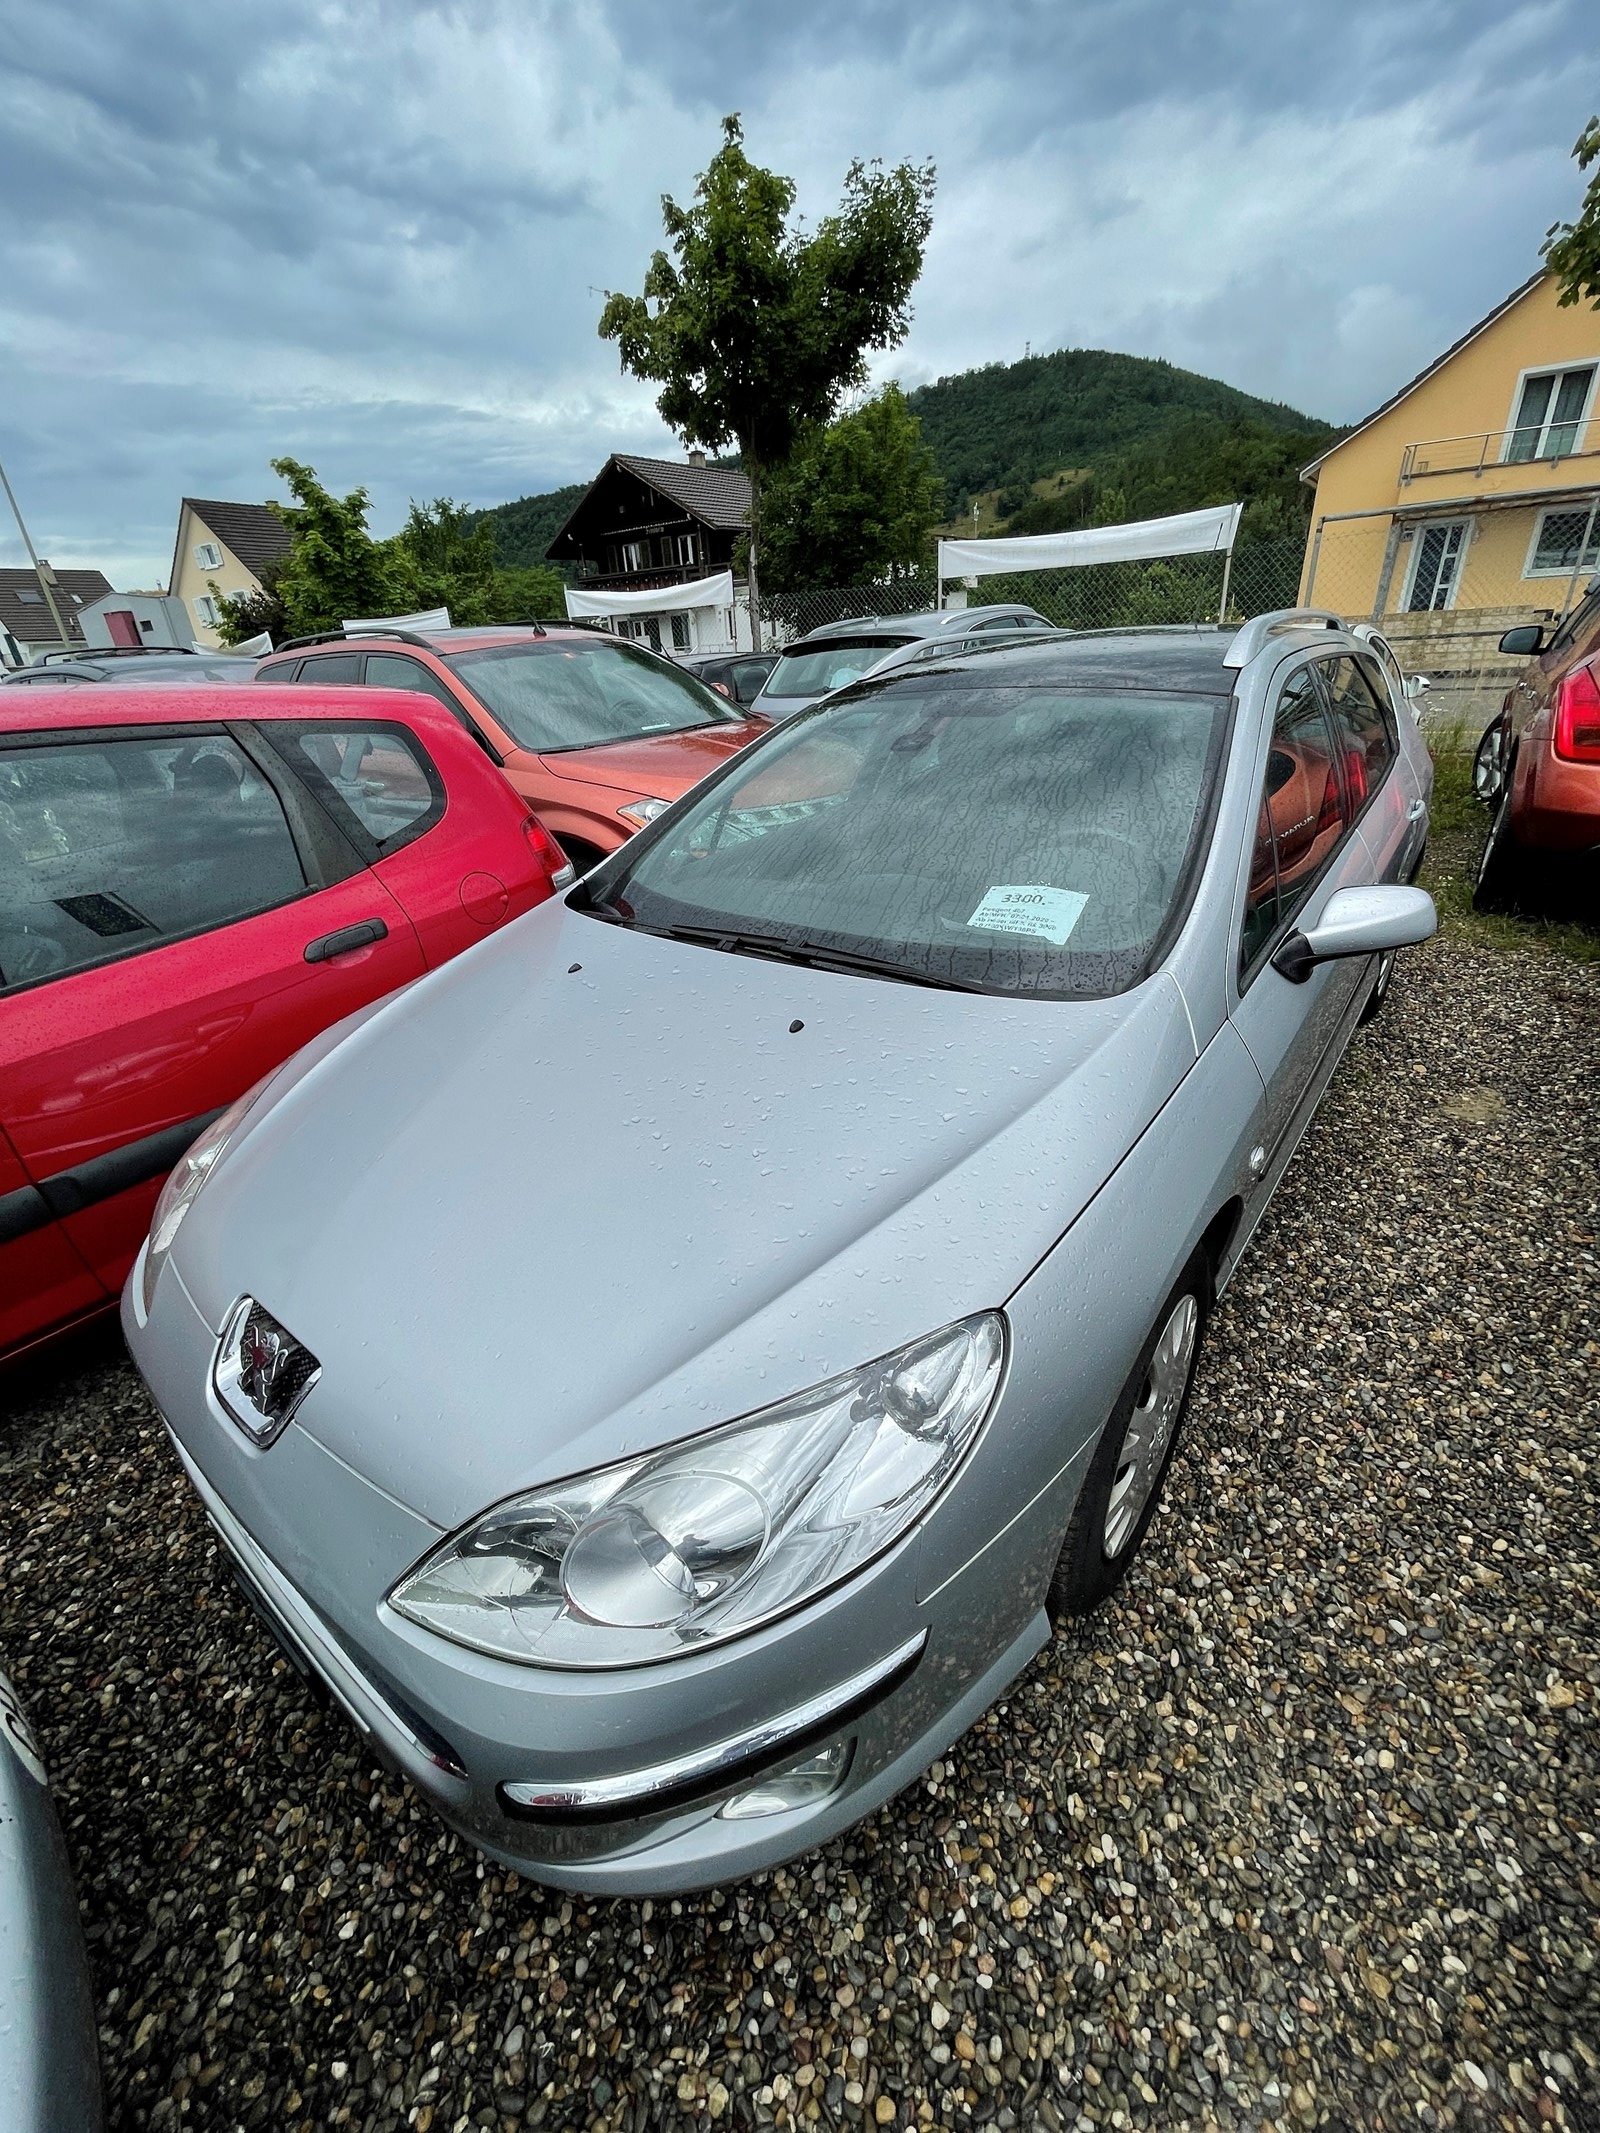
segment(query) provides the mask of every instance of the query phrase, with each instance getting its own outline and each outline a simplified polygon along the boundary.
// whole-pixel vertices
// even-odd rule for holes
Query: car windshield
[[[729,948],[960,988],[1051,996],[1111,994],[1143,977],[1193,872],[1223,745],[1227,697],[1049,685],[984,685],[959,675],[888,679],[798,717],[755,746],[675,819],[626,848],[595,876],[578,907],[627,924]]]
[[[596,639],[552,639],[448,654],[447,662],[519,747],[548,754],[732,722],[737,717],[695,678],[623,643]]]
[[[781,655],[761,694],[772,697],[814,697],[842,687],[858,678],[893,649],[914,641],[909,635],[884,635],[856,640],[838,641],[818,646],[798,647]]]

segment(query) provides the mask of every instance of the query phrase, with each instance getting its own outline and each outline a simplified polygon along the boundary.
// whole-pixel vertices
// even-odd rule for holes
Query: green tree
[[[1600,167],[1587,185],[1577,221],[1553,224],[1541,249],[1542,255],[1560,278],[1559,303],[1563,306],[1575,305],[1587,296],[1596,310],[1600,310]],[[1572,153],[1581,173],[1600,160],[1600,116],[1591,118],[1575,145]]]
[[[217,610],[216,630],[224,645],[238,645],[264,632],[278,642],[286,635],[283,605],[276,588],[284,566],[280,560],[263,562],[257,572],[259,590],[249,593],[226,594],[214,580],[207,586]]]
[[[368,491],[359,487],[340,500],[327,491],[310,468],[287,456],[270,462],[297,500],[293,506],[277,506],[291,534],[292,548],[281,569],[276,588],[283,611],[284,632],[291,636],[338,628],[345,619],[403,613],[419,605],[418,572],[413,558],[395,542],[376,542],[367,530]]]
[[[477,626],[564,615],[564,583],[555,569],[539,565],[502,569],[495,565],[495,526],[492,520],[448,498],[437,498],[430,507],[411,503],[408,519],[395,541],[412,570],[413,608],[447,607],[454,623]]]
[[[639,297],[611,294],[600,317],[599,334],[617,341],[623,369],[661,386],[657,407],[683,441],[717,450],[735,443],[752,486],[748,563],[753,624],[759,637],[757,567],[761,555],[763,486],[789,460],[809,428],[831,418],[843,393],[864,382],[866,351],[898,346],[910,326],[910,294],[921,271],[935,181],[933,165],[851,163],[840,208],[809,233],[789,223],[795,197],[794,181],[750,162],[738,114],[723,120],[723,145],[696,183],[694,204],[686,209],[665,195],[662,220],[675,257],[654,253]]]
[[[929,536],[942,508],[942,489],[917,421],[898,386],[891,384],[859,408],[811,432],[785,466],[768,476],[763,507],[763,579],[769,595],[821,586],[851,586],[878,582],[917,570],[929,560]]]

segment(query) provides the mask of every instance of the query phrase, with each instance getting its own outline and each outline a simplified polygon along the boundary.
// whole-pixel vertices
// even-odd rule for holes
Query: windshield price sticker
[[[967,922],[969,927],[1022,934],[1048,941],[1056,947],[1065,945],[1089,899],[1084,893],[1036,885],[1002,885],[990,887]]]

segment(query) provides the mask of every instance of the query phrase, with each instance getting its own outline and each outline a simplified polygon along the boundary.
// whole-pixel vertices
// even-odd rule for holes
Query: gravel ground
[[[748,1884],[679,1903],[567,1901],[491,1868],[367,1762],[344,1724],[313,1706],[235,1597],[133,1372],[110,1337],[4,1389],[0,1645],[51,1755],[86,1912],[112,2124],[123,2128],[786,2125],[1600,2128],[1600,1858],[1597,1854],[1597,1130],[1600,969],[1440,940],[1404,963],[1387,1015],[1357,1042],[1217,1320],[1188,1438],[1140,1565],[1115,1603],[1050,1644],[1010,1694],[925,1780],[826,1852]]]

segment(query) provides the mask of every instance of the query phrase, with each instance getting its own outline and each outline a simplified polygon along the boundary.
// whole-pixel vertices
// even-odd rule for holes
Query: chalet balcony
[[[644,570],[622,573],[602,572],[587,566],[582,568],[578,583],[584,591],[641,591],[670,588],[674,586],[701,580],[728,566],[700,563],[690,566],[657,566]]]

